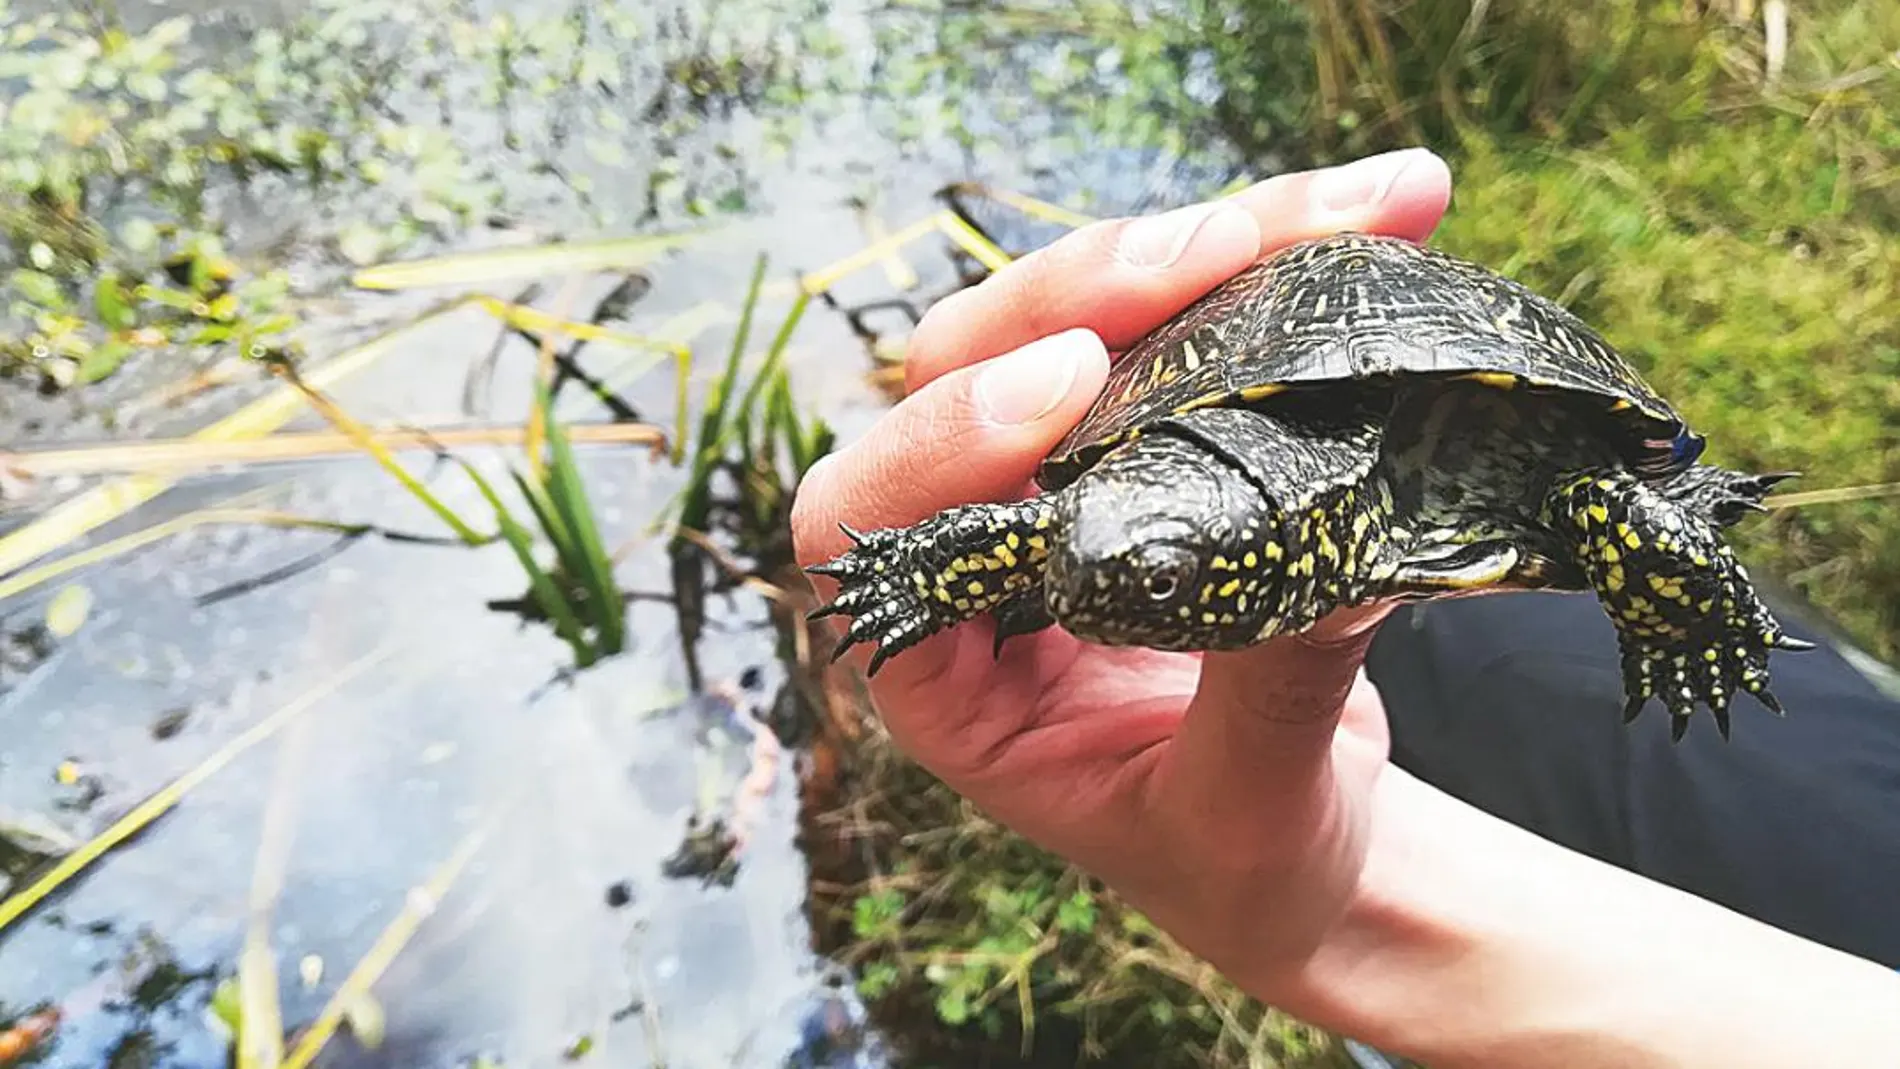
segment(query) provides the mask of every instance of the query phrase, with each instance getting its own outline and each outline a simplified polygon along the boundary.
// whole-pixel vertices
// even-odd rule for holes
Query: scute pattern
[[[1265,397],[1277,388],[1394,374],[1472,374],[1500,386],[1523,384],[1597,395],[1607,410],[1620,410],[1628,422],[1627,446],[1644,470],[1675,471],[1683,465],[1669,447],[1685,429],[1681,416],[1626,364],[1600,335],[1563,307],[1476,264],[1401,239],[1350,233],[1296,244],[1242,272],[1132,347],[1114,367],[1098,403],[1051,456],[1044,485],[1059,486],[1108,446],[1128,438],[1173,411]]]

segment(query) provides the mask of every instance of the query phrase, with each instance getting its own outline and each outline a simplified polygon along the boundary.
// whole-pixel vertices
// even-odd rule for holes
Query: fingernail
[[[1228,226],[1253,226],[1243,210],[1225,201],[1214,201],[1187,206],[1157,215],[1140,217],[1129,222],[1122,233],[1116,250],[1120,259],[1132,266],[1148,268],[1166,268],[1179,261],[1199,235]]]
[[[1314,175],[1309,193],[1320,208],[1333,212],[1344,212],[1373,206],[1384,200],[1405,170],[1429,151],[1421,147],[1380,154],[1318,172]]]
[[[996,424],[1031,424],[1052,412],[1065,399],[1075,384],[1085,349],[1099,343],[1088,330],[1071,330],[1033,342],[984,364],[975,385],[975,401],[982,415]]]

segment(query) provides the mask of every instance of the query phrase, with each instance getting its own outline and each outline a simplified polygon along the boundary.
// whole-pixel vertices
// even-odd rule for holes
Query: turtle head
[[[1045,577],[1047,606],[1065,630],[1089,642],[1176,650],[1228,649],[1252,645],[1283,601],[1278,537],[1283,527],[1280,511],[1242,474],[1196,444],[1171,436],[1143,437],[1114,450],[1056,495],[1059,537],[1053,546]]]

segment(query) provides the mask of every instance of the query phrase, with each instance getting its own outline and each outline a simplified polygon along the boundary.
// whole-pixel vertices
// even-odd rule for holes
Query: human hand
[[[898,745],[956,790],[1017,831],[1093,872],[1189,946],[1260,993],[1311,956],[1354,897],[1366,856],[1373,785],[1386,761],[1387,733],[1378,697],[1359,669],[1376,613],[1340,614],[1307,634],[1236,653],[1180,654],[1086,644],[1055,628],[1011,640],[997,660],[987,619],[934,636],[891,661],[871,682],[873,698]],[[797,496],[792,527],[801,564],[830,560],[849,546],[840,526],[906,527],[954,504],[1021,498],[1042,458],[1084,414],[1103,385],[1111,357],[1259,257],[1299,240],[1350,229],[1424,240],[1449,200],[1449,170],[1433,154],[1415,150],[1268,180],[1227,199],[1145,219],[1102,222],[1086,227],[934,306],[914,333],[906,366],[909,394],[866,435],[809,471]]]

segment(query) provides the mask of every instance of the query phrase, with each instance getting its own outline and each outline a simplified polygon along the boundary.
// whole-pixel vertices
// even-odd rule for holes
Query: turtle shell
[[[1704,440],[1591,328],[1558,304],[1483,267],[1399,238],[1348,233],[1295,244],[1265,259],[1213,290],[1132,347],[1114,366],[1099,400],[1045,462],[1038,479],[1048,488],[1064,485],[1109,450],[1166,416],[1201,407],[1250,404],[1294,388],[1380,376],[1421,375],[1468,378],[1497,388],[1570,392],[1602,407],[1606,439],[1621,449],[1634,472],[1659,479],[1686,468],[1700,456]]]

